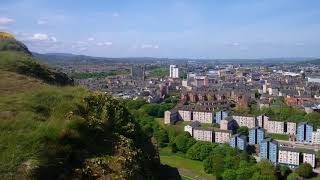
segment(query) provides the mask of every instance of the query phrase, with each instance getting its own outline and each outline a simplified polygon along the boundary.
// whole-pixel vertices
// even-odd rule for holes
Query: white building
[[[191,121],[192,111],[186,110],[178,110],[178,111],[180,118],[181,119],[185,121]]]
[[[314,169],[315,167],[315,152],[311,150],[304,150],[307,152],[303,152],[303,163],[309,163]]]
[[[193,138],[198,141],[202,141],[213,142],[214,133],[213,130],[209,129],[205,129],[197,127],[195,128],[193,128]]]
[[[278,156],[278,163],[284,165],[288,166],[292,168],[299,166],[300,160],[299,162],[300,153],[301,152],[299,152],[293,148],[283,147],[279,147]]]
[[[287,126],[287,132],[286,133],[291,135],[295,135],[296,133],[296,125],[298,125],[294,122],[286,122]]]
[[[232,116],[233,119],[237,122],[239,127],[244,126],[250,128],[254,128],[256,125],[256,117],[254,116]]]
[[[201,123],[213,123],[214,118],[214,114],[213,112],[199,111],[194,111],[193,114],[193,120],[198,121]]]
[[[227,130],[215,129],[214,132],[214,142],[217,143],[229,143],[230,139],[232,135],[232,131],[231,130]]]
[[[179,68],[175,65],[170,65],[170,77],[173,78],[179,78]]]
[[[265,129],[266,129],[268,133],[273,133],[284,134],[284,122],[280,121],[273,121],[269,119],[267,125]]]
[[[320,129],[315,130],[317,131],[312,132],[312,144],[320,144]]]

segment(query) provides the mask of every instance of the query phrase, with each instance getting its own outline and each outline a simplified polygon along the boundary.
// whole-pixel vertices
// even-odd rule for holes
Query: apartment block
[[[232,116],[235,121],[237,122],[239,127],[244,126],[250,128],[254,128],[256,125],[256,120],[255,116],[238,116],[234,115],[236,116]]]
[[[262,128],[258,126],[257,126],[254,128],[249,129],[249,144],[253,145],[256,144],[260,144],[264,139],[266,135],[265,129]]]
[[[279,147],[278,156],[278,162],[279,164],[287,166],[291,168],[295,168],[295,167],[299,166],[300,162],[300,152],[294,148],[284,147]]]
[[[297,129],[297,133],[296,138],[298,142],[307,143],[312,143],[313,124],[308,122],[301,122],[303,123],[299,123]]]
[[[237,148],[241,150],[246,150],[247,148],[247,137],[243,135],[237,134],[233,135],[232,135],[230,139],[230,142],[229,143],[231,147]]]
[[[319,146],[320,142],[320,129],[315,130],[317,131],[312,132],[312,144],[318,144]]]
[[[200,127],[200,122],[196,121],[192,122],[190,125],[186,125],[184,128],[184,131],[187,132],[189,132],[190,135],[193,136],[193,129],[197,127]]]
[[[221,120],[220,123],[220,129],[225,130],[233,130],[237,128],[238,126],[236,121],[230,116],[228,117],[227,117]]]
[[[267,124],[266,129],[268,133],[273,133],[284,134],[284,122],[282,121],[277,121],[271,120],[269,119]]]
[[[214,141],[214,131],[211,129],[206,129],[198,127],[194,128],[193,129],[193,138],[198,141],[201,141],[214,142],[213,139]]]
[[[180,119],[184,120],[185,121],[189,121],[193,120],[192,115],[192,111],[186,110],[178,110],[179,115]]]
[[[178,120],[178,114],[177,110],[176,110],[172,109],[174,110],[165,111],[164,120],[165,124],[173,124],[177,122]]]
[[[314,169],[316,166],[316,159],[315,155],[316,156],[314,151],[312,150],[304,150],[303,154],[302,152],[303,159],[303,163],[309,163]]]
[[[259,155],[262,161],[264,159],[270,160],[273,163],[277,163],[278,157],[278,142],[275,141],[270,138],[266,138],[268,139],[264,139],[260,144],[260,153]]]
[[[297,130],[297,124],[294,122],[285,122],[285,128],[286,126],[285,131],[286,134],[295,135]]]
[[[232,131],[228,130],[214,129],[214,142],[217,143],[229,143],[230,137],[231,139]]]
[[[261,116],[257,116],[257,126],[261,127],[265,129],[267,128],[267,124],[268,124],[269,117],[264,115],[259,115]]]
[[[228,112],[226,111],[219,111],[215,113],[215,123],[221,124],[220,123],[220,121],[225,118],[228,117]]]
[[[193,119],[194,121],[198,121],[202,123],[213,123],[214,117],[214,113],[212,112],[198,111],[194,111],[193,114]]]

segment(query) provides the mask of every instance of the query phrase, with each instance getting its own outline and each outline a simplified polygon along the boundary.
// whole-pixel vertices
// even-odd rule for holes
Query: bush
[[[308,178],[312,176],[313,170],[312,166],[308,163],[303,163],[302,165],[301,163],[295,171],[297,174],[305,178]]]
[[[190,147],[196,143],[195,138],[194,140],[188,132],[184,132],[182,133],[175,138],[175,141],[174,141],[177,147],[177,150],[182,151],[180,152],[186,153]]]
[[[198,142],[192,146],[187,152],[186,156],[191,159],[195,160],[199,160],[202,161],[211,154],[211,153],[216,145],[208,142]]]

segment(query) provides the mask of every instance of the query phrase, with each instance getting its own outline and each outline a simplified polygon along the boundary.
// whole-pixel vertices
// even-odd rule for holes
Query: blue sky
[[[0,11],[0,31],[6,31],[12,33],[19,39],[27,44],[32,51],[44,53],[49,52],[59,52],[111,57],[160,57],[193,58],[251,58],[274,57],[320,57],[320,0],[314,0],[79,0],[75,1],[67,0],[1,0]]]

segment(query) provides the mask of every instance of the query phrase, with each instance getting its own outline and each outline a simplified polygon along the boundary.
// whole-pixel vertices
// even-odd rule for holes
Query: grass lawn
[[[177,154],[171,153],[171,149],[168,147],[164,148],[163,147],[160,151],[160,159],[162,164],[166,164],[173,167],[186,169],[190,170],[195,173],[200,175],[204,175],[209,176],[214,178],[215,177],[211,175],[204,172],[203,166],[203,162],[195,160],[188,159],[184,157],[183,158],[184,154],[180,153],[175,153]],[[185,179],[190,179],[190,177],[181,177]]]
[[[278,140],[276,139],[281,140],[289,140],[289,135],[285,134],[278,134],[272,133],[268,133],[267,136],[268,137],[272,138]]]

